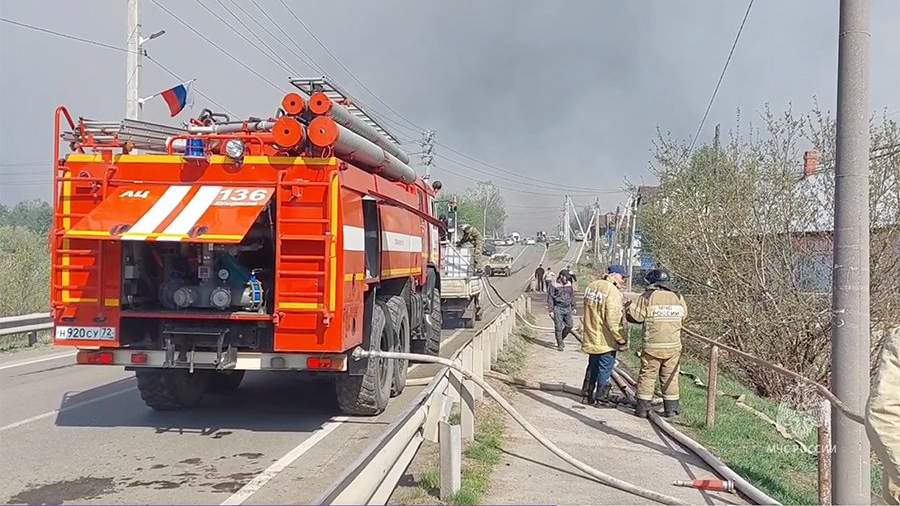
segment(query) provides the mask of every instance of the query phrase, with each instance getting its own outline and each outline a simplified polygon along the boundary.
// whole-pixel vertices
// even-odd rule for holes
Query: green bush
[[[0,292],[0,317],[47,311],[49,306],[49,263],[48,240],[46,234],[37,232],[21,226],[0,226],[0,270],[4,277],[4,288]]]

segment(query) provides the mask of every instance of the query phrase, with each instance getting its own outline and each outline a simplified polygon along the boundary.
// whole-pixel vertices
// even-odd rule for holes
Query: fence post
[[[37,341],[37,331],[32,331],[27,333],[28,345],[29,347],[34,346],[36,345]]]
[[[818,424],[817,428],[818,438],[818,496],[819,504],[824,505],[832,504],[831,484],[832,450],[831,425],[831,403],[826,399],[821,399],[818,411]]]
[[[460,427],[451,425],[445,421],[439,422],[440,460],[440,499],[446,500],[459,491],[461,487],[461,451],[462,449]]]
[[[498,343],[500,336],[500,321],[495,321],[491,328],[490,337],[491,349],[491,353],[490,364],[493,365],[496,361],[499,354],[499,347]]]
[[[489,372],[491,369],[493,350],[493,336],[492,338],[494,324],[482,330],[483,341],[482,342],[483,346],[482,361],[482,372]]]
[[[506,326],[507,328],[503,335],[502,345],[502,349],[505,349],[509,342],[512,333],[512,329],[513,325],[512,324],[515,318],[515,312],[511,310],[509,317],[506,322]]]
[[[443,385],[438,385],[436,390],[439,394],[432,397],[426,415],[423,437],[427,440],[434,443],[438,443],[439,439],[439,423],[442,418],[444,410],[444,405],[447,401],[447,397],[442,390],[448,386],[445,381]]]
[[[484,379],[484,364],[483,360],[484,352],[484,337],[483,333],[477,333],[474,337],[472,342],[473,354],[473,371],[478,379]],[[480,386],[473,384],[472,392],[474,401],[479,401],[484,397]]]
[[[461,397],[462,383],[463,377],[460,373],[452,369],[447,372],[449,382],[447,396],[452,404],[460,403]],[[453,363],[459,366],[463,365],[461,360],[457,359]]]
[[[717,393],[718,361],[719,347],[713,345],[710,350],[708,373],[707,391],[706,424],[706,428],[713,428],[715,424]]]
[[[470,380],[464,380],[462,384],[460,410],[460,424],[462,432],[462,439],[471,441],[474,437],[474,382]],[[462,362],[463,368],[472,371],[474,370],[474,351],[472,345],[467,345],[462,352]]]

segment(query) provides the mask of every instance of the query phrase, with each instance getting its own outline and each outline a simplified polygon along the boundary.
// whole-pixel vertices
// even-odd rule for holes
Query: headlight
[[[226,142],[225,149],[227,156],[235,160],[239,160],[243,158],[245,149],[244,141],[233,139]]]

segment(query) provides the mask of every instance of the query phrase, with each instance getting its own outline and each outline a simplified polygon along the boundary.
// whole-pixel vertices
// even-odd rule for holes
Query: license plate
[[[55,330],[55,338],[58,340],[115,340],[116,336],[116,329],[113,327],[86,327],[64,326],[57,326]]]

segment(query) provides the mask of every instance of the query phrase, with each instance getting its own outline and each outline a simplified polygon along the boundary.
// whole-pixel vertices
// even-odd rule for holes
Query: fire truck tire
[[[391,327],[394,333],[395,351],[408,353],[410,350],[410,326],[408,310],[406,300],[401,296],[392,296],[387,301],[386,306],[390,315]],[[393,378],[391,392],[391,396],[395,397],[400,395],[405,387],[408,373],[408,360],[394,360]]]
[[[341,375],[336,382],[336,391],[338,405],[342,412],[349,415],[376,415],[382,412],[387,405],[390,396],[393,379],[393,360],[375,359],[369,358],[364,375]],[[386,316],[381,304],[377,303],[373,306],[371,332],[370,349],[374,350],[391,351],[396,348],[386,323]]]
[[[425,334],[424,347],[425,354],[433,356],[440,356],[441,333],[443,322],[443,316],[440,291],[436,288],[432,288],[430,296],[429,310],[424,323],[424,330]]]
[[[226,370],[212,373],[207,389],[210,392],[223,394],[226,393],[230,393],[237,390],[245,374],[245,370]]]
[[[146,405],[157,411],[173,410],[196,406],[200,401],[210,381],[210,371],[197,371],[191,373],[184,369],[137,369],[135,373],[140,394]]]

